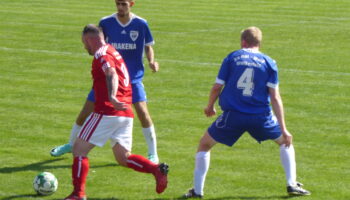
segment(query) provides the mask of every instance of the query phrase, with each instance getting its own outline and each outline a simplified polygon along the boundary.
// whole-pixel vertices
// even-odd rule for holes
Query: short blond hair
[[[241,38],[242,42],[243,40],[250,46],[260,46],[262,39],[262,34],[261,30],[257,27],[252,26],[245,29],[241,32]]]

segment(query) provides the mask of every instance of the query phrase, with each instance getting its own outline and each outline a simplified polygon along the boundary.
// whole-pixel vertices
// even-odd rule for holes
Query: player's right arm
[[[115,68],[113,67],[106,67],[104,70],[104,72],[106,77],[106,81],[108,93],[109,100],[113,105],[116,110],[126,110],[127,108],[127,107],[126,103],[122,102],[119,101],[116,96],[117,95],[118,85],[118,76]]]
[[[215,83],[212,88],[210,92],[208,104],[206,108],[205,107],[204,112],[208,118],[216,114],[215,103],[217,100],[220,94],[223,87],[223,85],[218,83]]]
[[[274,88],[270,87],[269,88],[269,92],[272,108],[279,123],[283,137],[284,137],[284,143],[287,147],[291,145],[289,144],[292,144],[292,136],[289,132],[286,127],[284,116],[284,111],[282,99],[280,95],[279,89],[278,86]]]
[[[223,61],[221,66],[217,78],[216,76],[216,81],[212,88],[210,92],[208,104],[206,108],[204,110],[205,115],[208,117],[214,116],[216,114],[215,103],[221,93],[223,87],[228,78],[229,70],[229,60],[227,56]]]

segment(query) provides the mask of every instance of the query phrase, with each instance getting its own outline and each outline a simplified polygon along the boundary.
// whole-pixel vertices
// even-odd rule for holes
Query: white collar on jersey
[[[108,49],[108,45],[106,44],[105,44],[102,46],[95,52],[94,57],[97,59],[102,56],[105,55],[106,55],[107,49]]]
[[[260,53],[259,49],[253,48],[242,48],[242,50],[253,53]]]
[[[131,23],[134,18],[136,18],[136,15],[132,13],[131,12],[131,16],[129,22],[128,22],[125,24],[121,23],[118,18],[117,15],[117,13],[115,13],[114,16],[116,20],[119,24],[120,26],[125,28],[126,27]]]

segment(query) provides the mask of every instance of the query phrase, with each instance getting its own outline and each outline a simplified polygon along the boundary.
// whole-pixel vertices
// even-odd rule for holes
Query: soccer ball
[[[50,195],[54,193],[57,190],[58,186],[58,182],[56,178],[52,173],[48,172],[41,172],[43,173],[39,173],[35,178],[33,182],[33,187],[37,194],[42,195]]]

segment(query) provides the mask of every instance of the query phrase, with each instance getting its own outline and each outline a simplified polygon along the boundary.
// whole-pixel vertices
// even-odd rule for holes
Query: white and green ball
[[[37,194],[42,195],[50,195],[54,193],[57,189],[58,187],[58,183],[57,179],[52,173],[48,172],[41,172],[43,173],[39,173],[35,178],[33,182],[33,187]]]

